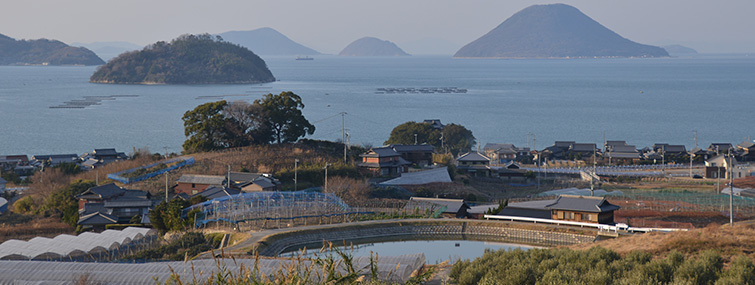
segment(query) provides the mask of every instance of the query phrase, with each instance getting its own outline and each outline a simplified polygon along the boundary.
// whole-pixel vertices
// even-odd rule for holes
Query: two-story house
[[[367,153],[361,154],[362,162],[356,164],[363,171],[378,176],[396,177],[408,171],[408,166],[412,164],[406,160],[392,148],[387,146],[370,149]]]

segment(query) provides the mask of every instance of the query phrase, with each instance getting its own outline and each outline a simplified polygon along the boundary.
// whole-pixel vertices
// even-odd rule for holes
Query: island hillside
[[[218,37],[214,37],[208,34],[201,35],[183,35],[168,43],[161,41],[146,47],[140,51],[127,52],[120,55],[99,68],[90,78],[90,82],[97,83],[132,84],[211,84],[254,83],[271,82],[275,79],[263,60],[248,49],[225,41]]]
[[[294,41],[277,31],[268,27],[258,29],[249,31],[231,31],[220,34],[223,39],[229,42],[237,44],[247,48],[259,55],[316,55],[321,54],[315,50],[300,44]]]
[[[339,54],[341,56],[409,56],[409,54],[405,52],[395,44],[389,41],[371,37],[364,37],[353,42],[344,48]]]
[[[130,51],[138,50],[143,48],[143,46],[128,42],[118,41],[111,42],[97,42],[85,43],[75,42],[70,44],[73,46],[84,47],[91,50],[101,58],[106,61],[107,61],[125,52]]]
[[[667,52],[659,47],[640,44],[624,38],[590,18],[574,7],[563,4],[553,4],[549,5],[533,5],[516,13],[485,35],[461,48],[453,57],[514,58],[559,58],[610,57],[663,57],[668,56]]]
[[[676,44],[672,45],[663,46],[663,47],[669,54],[674,55],[676,54],[681,55],[686,55],[699,54],[696,50],[689,47],[684,46]]]
[[[41,39],[35,40],[16,40],[10,37],[0,34],[0,65],[99,65],[105,63],[95,53],[85,48],[79,47],[73,47],[56,40]]]

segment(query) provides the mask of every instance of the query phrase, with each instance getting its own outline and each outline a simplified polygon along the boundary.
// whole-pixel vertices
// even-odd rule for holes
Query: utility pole
[[[344,112],[341,112],[342,120],[342,141],[344,145],[343,153],[344,157],[344,163],[347,163],[347,150],[346,141],[345,122],[345,115],[348,113]],[[415,140],[416,142],[416,137]]]
[[[730,189],[730,198],[729,202],[730,210],[730,225],[733,225],[733,172],[732,157],[731,148],[729,148],[729,155],[728,153],[729,162],[727,166],[729,179]]]
[[[295,175],[294,179],[295,187],[294,191],[297,191],[298,177],[297,173],[298,169],[298,165],[299,159],[295,159]]]
[[[593,171],[591,176],[590,174],[590,196],[594,196],[594,179],[596,175],[597,177],[596,170],[596,148],[594,148],[593,163]]]
[[[228,165],[227,176],[227,180],[226,187],[229,188],[230,188],[231,179],[230,178],[231,169],[231,165]]]
[[[324,166],[325,172],[324,188],[324,192],[327,193],[328,187],[327,189],[328,173],[328,168],[330,165],[330,163],[326,163],[325,168]]]
[[[692,170],[693,158],[694,154],[690,152],[689,155],[690,161],[689,174],[690,178],[693,178]]]
[[[165,159],[169,158],[168,157],[167,146],[164,147],[165,151],[164,154],[165,152]]]
[[[694,139],[695,145],[695,149],[698,148],[698,141],[697,134],[697,130],[692,131],[694,132]]]

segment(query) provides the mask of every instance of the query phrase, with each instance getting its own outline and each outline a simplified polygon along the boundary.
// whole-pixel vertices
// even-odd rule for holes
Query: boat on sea
[[[297,55],[296,60],[314,60],[314,58],[307,56],[298,56]]]

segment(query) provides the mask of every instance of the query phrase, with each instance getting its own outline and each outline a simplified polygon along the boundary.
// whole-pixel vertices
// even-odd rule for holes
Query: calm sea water
[[[559,140],[602,143],[604,132],[607,140],[625,140],[640,147],[662,142],[693,146],[693,130],[697,130],[700,144],[704,147],[711,142],[727,142],[738,143],[755,132],[751,119],[753,114],[752,100],[755,95],[755,58],[744,56],[702,56],[686,58],[645,59],[515,60],[457,59],[445,57],[372,58],[322,56],[310,61],[298,61],[290,57],[264,58],[279,82],[253,85],[112,85],[87,83],[96,67],[60,67],[24,66],[0,67],[0,154],[82,153],[97,148],[114,147],[127,153],[135,148],[148,147],[152,152],[180,151],[184,139],[181,114],[203,103],[220,100],[254,100],[267,93],[292,91],[303,97],[305,116],[318,128],[312,138],[334,140],[341,138],[341,112],[346,112],[345,123],[352,144],[382,145],[393,127],[404,122],[434,119],[461,124],[472,130],[480,143],[498,142],[526,146],[528,133],[535,133],[537,149]],[[453,87],[469,89],[467,94],[376,94],[376,89],[385,87]],[[50,109],[67,101],[81,100],[88,96],[108,96],[112,95],[139,95],[135,97],[118,97],[81,109]]]

